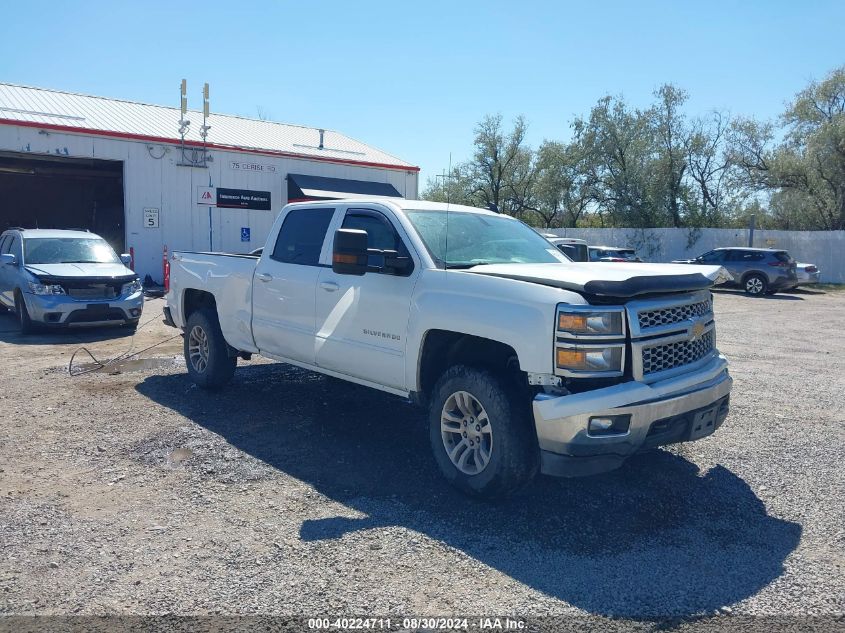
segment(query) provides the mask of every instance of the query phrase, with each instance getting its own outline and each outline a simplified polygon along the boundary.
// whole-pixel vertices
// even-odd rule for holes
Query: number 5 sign
[[[143,208],[143,222],[145,228],[159,228],[159,208]]]

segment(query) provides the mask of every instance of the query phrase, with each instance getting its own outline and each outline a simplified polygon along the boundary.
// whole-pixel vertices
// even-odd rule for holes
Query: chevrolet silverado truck
[[[631,454],[663,445],[700,439],[715,431],[727,416],[732,383],[725,358],[717,352],[711,287],[722,273],[720,267],[637,263],[615,265],[572,262],[535,231],[515,218],[471,207],[400,199],[361,199],[288,204],[278,216],[260,256],[175,251],[173,255],[164,321],[184,331],[184,354],[189,376],[200,388],[219,389],[232,378],[238,360],[256,354],[404,397],[427,408],[431,448],[444,477],[466,493],[489,498],[505,496],[526,485],[539,472],[559,476],[589,475],[618,468]]]

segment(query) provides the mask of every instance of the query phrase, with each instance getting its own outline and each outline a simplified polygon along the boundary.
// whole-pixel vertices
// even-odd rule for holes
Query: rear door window
[[[773,254],[776,259],[781,262],[787,263],[791,263],[793,261],[791,257],[788,252],[784,251],[780,251]]]
[[[320,255],[328,227],[334,214],[334,208],[306,209],[295,209],[289,212],[284,221],[279,233],[271,258],[277,262],[314,266],[319,265]]]
[[[699,257],[702,263],[721,263],[725,258],[725,251],[715,251],[715,250],[706,253]]]
[[[745,262],[754,262],[763,260],[765,256],[762,252],[756,251],[736,250],[729,253],[728,257],[728,261]]]
[[[566,244],[559,244],[558,249],[572,261],[585,261],[586,257],[579,259],[579,253],[576,245]]]

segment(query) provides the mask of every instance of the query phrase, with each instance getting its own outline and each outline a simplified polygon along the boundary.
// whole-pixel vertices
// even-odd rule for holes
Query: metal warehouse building
[[[419,168],[337,132],[210,113],[206,143],[201,139],[203,112],[190,110],[185,118],[190,121],[183,139],[180,133],[180,109],[0,83],[0,231],[10,226],[89,229],[107,238],[118,252],[134,252],[136,271],[162,282],[162,249],[247,252],[262,245],[277,214],[288,201],[343,198],[357,195],[417,198]]]

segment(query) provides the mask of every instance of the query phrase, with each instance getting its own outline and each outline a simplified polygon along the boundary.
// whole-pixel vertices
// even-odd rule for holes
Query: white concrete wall
[[[643,229],[607,228],[571,228],[567,229],[543,229],[543,231],[561,236],[585,239],[590,245],[606,245],[636,248],[643,261],[654,262],[665,262],[677,259],[688,259],[717,247],[748,246],[748,229],[701,229],[697,230],[666,228]],[[821,268],[821,282],[845,284],[845,231],[774,231],[757,229],[754,233],[754,247],[786,249],[798,262],[811,263]]]
[[[418,172],[396,169],[369,167],[231,151],[209,150],[212,161],[207,169],[178,166],[181,158],[179,146],[115,138],[50,131],[41,132],[36,128],[0,124],[0,150],[15,152],[124,161],[124,192],[126,249],[134,247],[137,271],[142,277],[149,273],[156,282],[162,282],[162,251],[165,244],[171,250],[209,250],[209,208],[196,203],[196,187],[204,186],[271,191],[271,211],[211,208],[212,248],[217,251],[246,252],[263,245],[275,218],[287,201],[287,174],[292,173],[390,183],[407,199],[418,198]],[[142,211],[146,207],[159,208],[160,228],[144,228]],[[232,169],[231,161],[249,162],[274,167],[276,172],[261,172]],[[241,242],[241,227],[250,227],[251,242]]]

